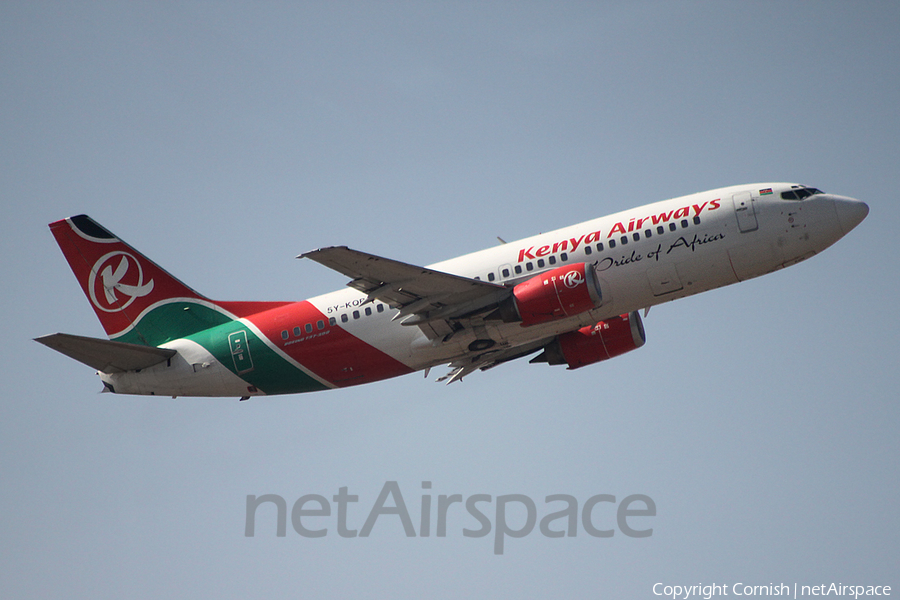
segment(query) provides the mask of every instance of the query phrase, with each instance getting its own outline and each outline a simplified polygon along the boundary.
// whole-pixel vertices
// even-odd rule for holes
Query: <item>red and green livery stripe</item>
[[[339,326],[330,324],[327,318],[309,302],[224,302],[210,300],[192,289],[88,217],[80,215],[52,223],[51,230],[109,337],[117,341],[150,346],[158,346],[183,338],[197,343],[237,376],[266,394],[295,393],[361,384],[412,372],[411,368],[358,338]],[[306,323],[316,323],[314,334],[306,335]],[[303,325],[302,335],[293,335],[294,328]]]

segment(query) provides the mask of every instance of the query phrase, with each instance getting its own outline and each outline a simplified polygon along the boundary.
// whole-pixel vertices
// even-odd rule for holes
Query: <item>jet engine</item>
[[[545,347],[542,353],[529,362],[546,362],[552,365],[567,364],[569,369],[574,369],[618,356],[642,346],[646,342],[642,321],[638,312],[634,311],[614,318],[601,321],[592,326],[587,326],[575,331],[568,332],[557,337]]]
[[[513,294],[503,302],[493,316],[507,322],[521,322],[522,326],[530,326],[576,315],[600,306],[602,299],[601,289],[593,268],[585,263],[576,263],[546,271],[513,287]]]

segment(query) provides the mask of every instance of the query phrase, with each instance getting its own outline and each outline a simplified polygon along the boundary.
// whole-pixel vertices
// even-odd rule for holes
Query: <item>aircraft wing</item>
[[[420,325],[430,338],[445,334],[440,327],[435,327],[432,335],[424,325],[435,322],[470,317],[493,307],[510,293],[510,289],[500,285],[438,271],[350,249],[344,246],[317,249],[303,254],[297,258],[308,258],[337,271],[352,279],[347,285],[366,294],[369,302],[377,299],[400,311],[395,319],[403,319],[403,325]]]

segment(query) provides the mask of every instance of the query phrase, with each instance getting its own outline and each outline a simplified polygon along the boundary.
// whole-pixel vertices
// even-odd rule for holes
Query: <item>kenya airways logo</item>
[[[118,312],[130,305],[136,298],[148,295],[153,289],[155,282],[151,279],[145,283],[140,262],[132,255],[123,251],[115,251],[105,255],[99,259],[91,270],[88,283],[89,296],[95,307],[105,312]]]
[[[577,271],[571,271],[566,273],[563,279],[563,282],[566,288],[574,289],[580,286],[585,283],[585,278]]]

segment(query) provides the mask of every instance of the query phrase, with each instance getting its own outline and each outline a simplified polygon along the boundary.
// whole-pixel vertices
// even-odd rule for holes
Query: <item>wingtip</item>
[[[330,246],[328,247],[322,247],[318,248],[302,253],[295,258],[299,259],[304,258],[312,258],[314,255],[323,253],[335,249],[346,250],[350,249],[346,246]]]

